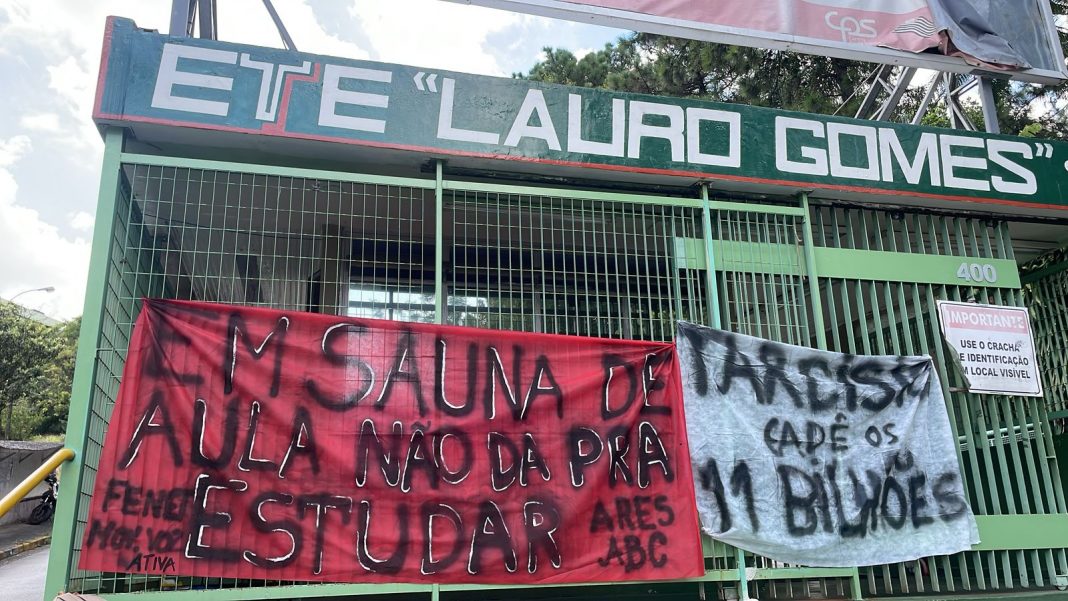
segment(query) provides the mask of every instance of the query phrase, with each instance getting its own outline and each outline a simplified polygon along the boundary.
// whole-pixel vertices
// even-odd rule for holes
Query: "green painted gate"
[[[945,215],[811,204],[805,197],[751,200],[710,198],[707,188],[656,195],[478,183],[445,177],[440,162],[433,177],[413,179],[124,153],[122,130],[110,129],[107,144],[67,441],[79,454],[64,476],[48,574],[48,589],[100,594],[113,599],[163,595],[201,599],[300,598],[370,595],[465,598],[623,597],[796,599],[1049,589],[1067,583],[1068,518],[1046,409],[1041,400],[967,394],[946,360],[935,315],[937,298],[1019,305],[1023,300],[1007,224]],[[983,541],[974,551],[902,564],[859,568],[815,569],[783,564],[705,539],[706,577],[689,582],[546,590],[424,585],[304,585],[296,583],[82,572],[77,564],[96,464],[117,390],[131,328],[143,296],[202,300],[382,318],[605,337],[669,340],[679,318],[778,340],[852,353],[931,354],[938,362],[960,450],[959,459]],[[963,283],[955,276],[960,263],[991,265],[998,275],[994,284]]]

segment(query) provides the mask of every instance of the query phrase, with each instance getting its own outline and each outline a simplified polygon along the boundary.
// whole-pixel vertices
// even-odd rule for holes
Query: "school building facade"
[[[1068,382],[1068,144],[508,80],[161,35],[114,18],[108,24],[95,115],[106,142],[91,266],[67,440],[78,456],[65,470],[48,573],[48,592],[71,591],[112,598],[241,599],[383,596],[391,599],[617,597],[808,599],[1035,592],[1068,588],[1068,515],[1064,483]],[[794,344],[858,354],[930,354],[938,364],[971,506],[979,523],[982,543],[969,552],[900,564],[853,568],[810,568],[787,565],[705,539],[706,576],[698,581],[522,590],[463,586],[334,584],[330,585],[84,572],[77,565],[96,468],[132,330],[143,297],[198,300],[356,316],[626,339],[671,340],[679,318]],[[1044,398],[968,394],[941,340],[935,302],[941,299],[1029,307],[1046,391]]]

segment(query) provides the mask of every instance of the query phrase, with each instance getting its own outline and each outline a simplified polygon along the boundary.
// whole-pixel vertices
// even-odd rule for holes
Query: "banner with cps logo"
[[[939,46],[940,40],[927,0],[758,0],[703,2],[666,2],[662,0],[565,0],[570,3],[627,11],[653,16],[745,30],[777,33],[821,40],[871,46],[879,46],[919,53]]]

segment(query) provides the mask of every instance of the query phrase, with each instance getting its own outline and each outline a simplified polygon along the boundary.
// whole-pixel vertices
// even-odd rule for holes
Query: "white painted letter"
[[[188,59],[227,64],[236,64],[238,60],[238,53],[170,43],[166,43],[163,48],[151,105],[151,107],[222,116],[227,116],[229,108],[228,102],[177,96],[173,94],[175,85],[230,91],[233,84],[233,78],[229,77],[196,73],[178,70],[177,65],[179,59]]]
[[[879,181],[878,147],[876,128],[867,126],[832,122],[827,124],[826,128],[828,143],[828,151],[831,175],[835,177],[842,177],[875,181]],[[865,143],[866,167],[848,166],[843,164],[841,153],[841,135],[848,135],[864,138]]]
[[[728,111],[694,108],[686,108],[687,159],[690,163],[738,168],[741,164],[740,149],[741,119],[739,113]],[[726,155],[707,154],[700,151],[700,125],[702,121],[722,122],[728,125],[728,151]]]
[[[303,61],[301,66],[285,65],[277,65],[277,76],[275,76],[276,67],[275,63],[253,60],[249,53],[241,53],[240,58],[240,66],[260,71],[261,82],[259,97],[257,104],[256,119],[264,121],[273,121],[277,113],[279,100],[287,73],[310,74],[312,70],[312,63],[308,61]]]
[[[803,145],[800,149],[801,156],[810,160],[810,162],[795,161],[790,159],[787,150],[787,130],[809,131],[816,138],[825,138],[823,126],[820,122],[789,117],[777,116],[775,122],[775,145],[776,167],[779,171],[820,176],[828,176],[828,161],[827,152],[823,149]]]
[[[336,111],[338,103],[379,108],[388,108],[388,95],[344,90],[340,89],[340,80],[345,79],[352,79],[386,83],[391,83],[392,73],[387,71],[327,64],[324,68],[323,85],[318,125],[378,133],[384,133],[386,120],[339,115]]]
[[[646,137],[666,139],[670,144],[672,161],[680,162],[684,161],[684,112],[681,106],[639,101],[630,101],[629,114],[628,158],[640,158],[640,147],[641,139]],[[666,126],[644,124],[644,115],[657,115],[667,117],[670,123]]]
[[[536,89],[529,89],[503,145],[515,147],[524,136],[544,140],[550,149],[560,151],[561,147],[544,98],[543,91]],[[537,116],[540,125],[530,125],[531,116]]]
[[[995,190],[1006,193],[1021,194],[1033,194],[1037,192],[1037,183],[1034,174],[1028,169],[1008,159],[1002,153],[1020,154],[1024,159],[1031,159],[1033,155],[1030,145],[1026,143],[1006,140],[991,139],[987,141],[988,154],[990,161],[1013,173],[1024,180],[1020,182],[1010,182],[998,175],[992,175],[991,182]]]
[[[437,137],[441,139],[488,144],[498,144],[500,136],[494,133],[471,130],[453,127],[453,118],[455,87],[455,80],[451,78],[443,78],[441,92],[441,100],[438,123]]]
[[[982,170],[987,170],[987,159],[979,157],[968,157],[951,154],[954,147],[984,148],[984,139],[952,135],[940,134],[940,142],[941,156],[943,171],[943,181],[946,186],[979,191],[989,191],[990,185],[988,181],[956,176],[953,170],[958,167]]]
[[[936,186],[941,186],[941,178],[937,145],[937,136],[932,133],[922,133],[912,161],[909,161],[900,143],[895,130],[888,128],[879,128],[879,140],[882,175],[882,180],[886,182],[894,182],[893,160],[897,162],[907,183],[917,185],[922,177],[925,163],[930,162],[930,184]]]
[[[612,134],[609,142],[599,142],[589,141],[582,138],[582,97],[577,94],[569,94],[568,123],[568,152],[594,154],[608,156],[623,157],[625,152],[624,148],[625,140],[625,101],[621,99],[612,99]]]

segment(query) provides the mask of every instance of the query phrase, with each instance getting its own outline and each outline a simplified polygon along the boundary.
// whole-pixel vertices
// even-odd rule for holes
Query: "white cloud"
[[[288,0],[274,4],[288,32],[300,51],[359,59],[369,58],[369,49],[344,40],[329,32],[318,22],[312,9],[305,0]],[[225,41],[245,43],[260,46],[283,47],[280,36],[263,5],[262,0],[227,0],[218,4],[219,37]]]
[[[18,135],[5,140],[0,138],[0,167],[8,167],[14,164],[23,156],[30,151],[32,147],[31,140],[27,135]]]
[[[85,211],[78,211],[71,214],[69,220],[69,225],[76,230],[86,232],[91,232],[95,223],[95,217],[91,214]]]
[[[6,140],[0,139],[0,253],[5,259],[0,265],[1,296],[9,298],[25,290],[47,286],[55,286],[55,293],[48,295],[24,296],[18,300],[21,304],[61,318],[70,318],[81,314],[85,289],[90,247],[88,241],[79,238],[73,240],[63,237],[55,227],[43,221],[37,211],[19,203],[17,197],[19,188],[10,169],[30,147],[27,136],[16,136]]]
[[[91,119],[93,101],[96,82],[92,72],[86,70],[80,62],[73,57],[68,57],[57,65],[51,65],[47,67],[49,78],[49,89],[53,91],[56,97],[64,101],[69,115],[77,125],[76,129],[77,135],[71,136],[71,141],[83,148],[98,150],[101,146],[99,134]]]
[[[21,127],[33,131],[38,131],[50,133],[58,133],[64,130],[60,127],[59,115],[52,112],[44,112],[42,113],[27,114],[21,117],[19,122]]]
[[[507,74],[495,53],[488,51],[485,43],[488,35],[528,18],[510,12],[457,4],[435,0],[413,0],[375,1],[356,0],[349,6],[350,14],[361,22],[373,46],[377,59],[389,62],[475,73],[498,75]]]

